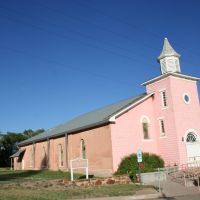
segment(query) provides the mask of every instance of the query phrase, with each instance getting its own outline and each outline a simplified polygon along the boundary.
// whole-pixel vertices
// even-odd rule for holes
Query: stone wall
[[[130,178],[126,175],[124,176],[117,176],[106,178],[101,178],[89,179],[87,180],[85,179],[70,181],[66,179],[62,180],[59,181],[66,185],[73,185],[86,187],[89,186],[98,186],[105,185],[122,184],[127,184],[131,183],[131,182]]]

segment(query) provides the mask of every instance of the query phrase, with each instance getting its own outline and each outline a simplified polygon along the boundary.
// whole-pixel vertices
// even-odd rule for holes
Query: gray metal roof
[[[59,125],[53,128],[49,129],[42,133],[26,140],[19,143],[18,145],[21,146],[32,143],[33,142],[41,141],[45,139],[54,137],[62,135],[67,132],[67,134],[79,131],[97,126],[103,125],[107,123],[109,123],[109,118],[115,114],[122,110],[128,106],[138,101],[146,96],[146,94],[142,94],[135,97],[132,97],[128,99],[120,101],[120,102],[112,104],[85,114],[81,115]]]
[[[26,150],[25,149],[21,149],[14,154],[10,156],[10,158],[19,157],[21,153],[22,153]]]
[[[180,54],[177,53],[170,44],[167,38],[165,38],[164,41],[164,43],[162,51],[159,57],[158,56],[158,61],[163,58],[166,57],[173,56],[180,57]]]

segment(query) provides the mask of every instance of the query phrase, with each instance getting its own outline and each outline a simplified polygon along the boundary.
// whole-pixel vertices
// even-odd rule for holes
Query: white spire
[[[161,70],[162,74],[169,72],[180,72],[180,66],[179,62],[180,54],[177,53],[170,44],[167,38],[164,38],[164,43],[162,51],[160,55],[157,59],[161,66]]]
[[[163,58],[166,57],[172,56],[176,56],[176,57],[180,58],[180,54],[177,53],[173,48],[169,42],[167,38],[164,38],[164,43],[162,51],[159,57],[158,56],[158,61]]]

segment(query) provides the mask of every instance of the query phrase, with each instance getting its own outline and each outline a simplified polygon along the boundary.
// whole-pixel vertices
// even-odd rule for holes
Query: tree
[[[43,130],[45,129],[38,129],[35,131],[31,130],[33,129],[29,129],[27,130],[26,130],[22,133],[25,137],[27,139],[39,134],[45,131]]]
[[[6,167],[10,166],[10,156],[15,153],[18,149],[18,143],[29,138],[34,136],[38,134],[43,132],[45,130],[43,129],[39,129],[35,131],[29,129],[27,130],[26,130],[22,133],[7,132],[7,134],[2,135],[2,137],[0,139],[0,167]]]

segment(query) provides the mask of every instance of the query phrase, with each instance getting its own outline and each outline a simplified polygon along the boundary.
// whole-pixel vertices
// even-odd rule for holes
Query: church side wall
[[[84,140],[86,148],[86,157],[89,163],[89,172],[96,175],[109,175],[113,173],[112,153],[111,142],[111,138],[110,125],[106,125],[101,127],[95,128],[81,132],[68,135],[68,142],[67,140],[68,148],[68,153],[65,149],[65,136],[49,139],[49,166],[48,163],[48,140],[40,142],[36,142],[34,145],[35,149],[35,164],[31,157],[31,153],[33,149],[33,144],[21,147],[21,149],[25,148],[26,150],[23,159],[24,165],[24,169],[33,169],[37,170],[44,169],[48,167],[51,170],[68,170],[68,165],[70,160],[81,156],[81,140]],[[64,165],[60,166],[59,159],[59,147],[61,144],[63,151],[63,164]],[[15,168],[19,168],[22,166],[22,162],[18,164],[15,158]],[[66,156],[68,157],[68,161],[66,161]]]
[[[89,130],[74,134],[69,134],[68,139],[69,159],[74,159],[81,156],[81,139],[83,139],[85,143],[86,147],[86,158],[88,159],[89,165],[89,169],[90,173],[98,175],[109,175],[113,172],[112,157],[111,138],[110,127],[111,126],[108,125],[100,127]]]
[[[50,152],[49,161],[49,169],[54,170],[67,170],[68,168],[68,163],[66,161],[66,154],[67,152],[65,150],[65,136],[62,136],[62,137],[50,139],[50,145],[49,154]],[[60,152],[59,146],[61,145],[63,152],[63,165],[60,165],[59,160],[59,150]]]
[[[157,131],[155,127],[154,113],[153,104],[153,98],[149,98],[142,103],[133,108],[127,112],[116,119],[116,123],[111,125],[112,148],[113,154],[113,159],[114,171],[116,171],[120,162],[122,158],[132,153],[136,153],[139,148],[144,152],[149,152],[153,153],[158,154],[157,143]],[[144,115],[145,116],[149,118],[149,131],[150,139],[144,139],[142,123],[141,124],[141,119]]]
[[[22,170],[23,165],[22,167],[22,163],[23,161],[24,169],[33,169],[30,157],[31,153],[32,145],[28,145],[25,147],[19,148],[21,149],[25,149],[25,152],[22,160],[24,160],[20,162],[20,166]],[[16,158],[17,161],[19,158]]]
[[[35,143],[35,161],[34,159],[35,164],[35,168],[36,170],[40,169],[44,169],[48,166],[46,164],[47,160],[46,162],[47,156],[47,141],[42,141],[44,142],[39,142]]]
[[[18,162],[18,157],[16,157],[13,159],[14,165],[14,170],[21,170],[21,162]]]

